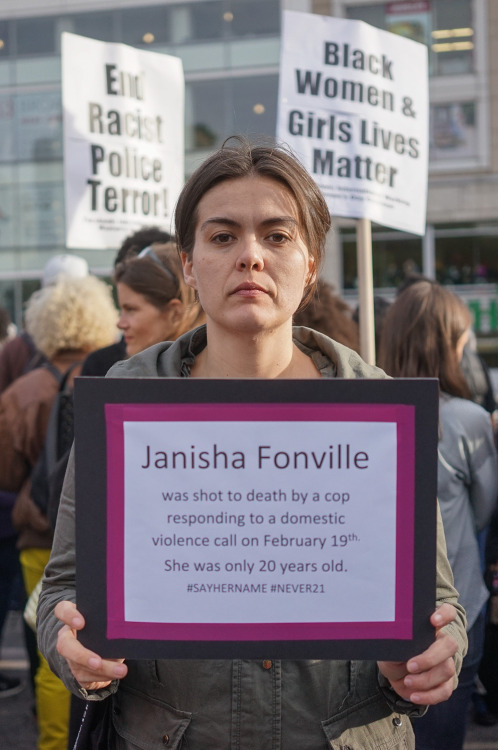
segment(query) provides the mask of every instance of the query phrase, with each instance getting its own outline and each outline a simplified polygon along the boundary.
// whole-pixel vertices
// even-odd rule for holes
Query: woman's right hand
[[[59,654],[65,658],[74,677],[85,690],[97,690],[107,687],[113,680],[120,679],[126,676],[128,670],[122,659],[103,659],[95,653],[85,648],[77,639],[77,632],[83,629],[85,625],[84,617],[79,612],[73,602],[63,601],[57,604],[54,611],[55,616],[65,625],[58,632],[57,650]]]

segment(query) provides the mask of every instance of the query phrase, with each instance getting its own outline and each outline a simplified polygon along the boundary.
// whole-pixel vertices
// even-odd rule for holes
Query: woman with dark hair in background
[[[386,314],[382,330],[379,363],[392,377],[437,377],[440,385],[440,437],[438,449],[438,498],[443,520],[448,554],[460,600],[466,610],[469,648],[463,664],[458,687],[447,702],[431,707],[426,715],[414,723],[417,750],[459,750],[463,747],[468,711],[483,645],[484,616],[482,611],[488,595],[481,571],[477,533],[487,525],[496,506],[498,483],[497,459],[490,414],[470,400],[470,391],[459,364],[471,324],[470,312],[461,299],[435,282],[420,280],[404,289]]]
[[[294,325],[308,327],[325,334],[336,341],[349,347],[359,353],[359,334],[358,323],[353,318],[353,311],[344,300],[335,293],[332,285],[322,280],[318,280],[313,296],[307,305],[303,308],[298,310],[294,316]]]
[[[202,309],[196,300],[194,291],[184,281],[181,263],[174,242],[163,244],[154,244],[141,251],[138,256],[127,259],[117,264],[114,275],[120,311],[118,326],[123,333],[127,357],[131,356],[156,343],[174,340],[187,331],[201,324],[204,320]]]
[[[155,243],[164,244],[171,241],[171,235],[156,226],[147,226],[140,229],[125,238],[117,252],[114,263],[114,269],[119,264],[136,256],[145,248]],[[123,337],[108,347],[104,347],[93,352],[86,358],[81,371],[81,376],[104,376],[113,364],[126,358],[126,346]]]

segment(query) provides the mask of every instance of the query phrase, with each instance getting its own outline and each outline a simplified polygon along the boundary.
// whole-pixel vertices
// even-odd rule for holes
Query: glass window
[[[431,4],[428,0],[424,0],[415,4],[408,3],[394,2],[387,4],[385,8],[386,20],[386,29],[390,32],[403,36],[426,45],[430,45],[431,38],[430,34],[432,26],[431,17]]]
[[[20,19],[16,21],[17,39],[17,54],[22,55],[36,55],[44,53],[53,54],[56,50],[56,36],[55,31],[57,16],[46,18],[38,18]]]
[[[243,133],[249,135],[262,134],[274,136],[276,125],[276,114],[278,91],[278,76],[264,76],[232,79],[233,93],[233,133]]]
[[[27,161],[44,161],[61,160],[63,151],[62,126],[62,108],[60,91],[47,91],[38,93],[20,94],[16,96],[0,96],[0,162]]]
[[[436,0],[435,7],[434,27],[432,33],[432,62],[434,75],[452,75],[471,72],[473,68],[473,52],[475,43],[470,0]]]
[[[435,13],[435,28],[441,30],[464,30],[472,25],[472,19],[471,0],[433,0],[433,4]]]
[[[444,284],[458,285],[463,284],[498,283],[498,256],[496,251],[498,236],[498,225],[494,233],[466,236],[436,237],[436,276],[438,281]]]
[[[373,273],[375,288],[395,288],[409,275],[415,273],[421,273],[422,265],[422,244],[421,239],[402,238],[384,239],[376,239],[374,233],[372,239]],[[343,285],[345,289],[357,288],[358,281],[357,276],[357,250],[353,232],[353,242],[347,234],[343,242]]]
[[[61,79],[61,64],[60,55],[40,55],[35,57],[21,56],[12,61],[13,66],[12,81],[19,86],[37,84],[56,83],[60,83]]]
[[[226,79],[213,81],[191,82],[186,85],[186,144],[188,150],[205,149],[215,149],[222,141],[227,128],[228,88]]]
[[[276,0],[234,0],[229,3],[230,10],[224,13],[224,17],[229,26],[229,31],[232,36],[241,37],[251,35],[280,34],[280,3]]]
[[[0,187],[0,248],[8,248],[19,244],[18,236],[18,221],[19,217],[16,215],[17,211],[17,184],[13,190],[13,185],[6,185],[2,184]]]
[[[63,146],[62,129],[62,107],[60,91],[53,91],[18,95],[15,99],[15,132],[16,154],[19,161],[49,161],[62,159]]]
[[[0,162],[5,162],[14,161],[15,157],[14,149],[15,113],[15,98],[9,95],[0,95]]]
[[[122,37],[121,41],[128,44],[136,45],[163,44],[169,42],[171,38],[171,22],[169,8],[162,6],[154,6],[129,9],[122,10]]]
[[[103,41],[114,41],[113,30],[113,14],[110,12],[91,12],[93,13],[77,14],[71,15],[70,18],[73,23],[73,33]]]
[[[347,17],[358,20],[362,20],[372,25],[416,40],[430,46],[430,75],[454,75],[472,72],[474,65],[474,48],[475,44],[471,0],[419,0],[415,2],[394,2],[355,6],[346,8]]]
[[[430,163],[446,161],[452,161],[464,159],[475,159],[478,155],[478,137],[476,121],[476,107],[474,102],[462,103],[440,104],[430,106]]]
[[[12,53],[10,39],[9,26],[8,22],[4,21],[0,21],[0,59]]]
[[[52,247],[63,246],[65,241],[63,212],[64,200],[62,184],[40,182],[33,184],[23,184],[19,186],[18,207],[19,215],[17,244],[23,247]]]
[[[224,3],[217,0],[214,2],[208,2],[192,3],[188,8],[190,17],[189,30],[191,39],[197,39],[201,40],[208,39],[216,39],[220,38],[224,35],[226,22],[223,17],[224,13]]]
[[[186,105],[186,150],[207,149],[216,148],[227,137],[235,133],[243,133],[249,135],[264,134],[274,136],[275,132],[278,79],[276,75],[270,76],[247,77],[212,81],[192,82],[187,84]]]
[[[355,20],[361,20],[375,27],[384,29],[386,28],[385,17],[385,3],[379,4],[377,5],[361,5],[347,8],[346,12],[348,18]]]
[[[0,282],[0,305],[8,310],[10,316],[12,321],[15,321],[16,314],[15,305],[15,297],[14,282],[11,280],[4,280]]]
[[[179,46],[171,53],[181,58],[183,64],[183,68],[186,73],[194,71],[223,71],[227,66],[226,43],[219,41],[199,43],[201,42],[184,44]]]
[[[27,279],[18,281],[15,283],[21,285],[21,289],[22,309],[25,310],[26,304],[34,292],[40,289],[41,284],[39,279]]]

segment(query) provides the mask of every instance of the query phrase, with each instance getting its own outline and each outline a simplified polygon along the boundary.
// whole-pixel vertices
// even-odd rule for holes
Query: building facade
[[[37,286],[42,268],[49,256],[65,250],[60,38],[63,31],[180,56],[186,77],[185,142],[187,174],[231,133],[274,135],[277,108],[281,13],[284,8],[363,20],[371,24],[419,40],[429,47],[431,115],[430,134],[430,169],[427,231],[423,238],[378,227],[373,228],[374,279],[377,292],[389,297],[407,272],[415,269],[454,287],[472,307],[482,348],[498,334],[498,48],[498,3],[493,0],[407,0],[389,3],[369,0],[45,0],[42,8],[37,0],[0,0],[0,304],[6,305],[19,323],[24,301]],[[337,218],[330,240],[324,275],[354,302],[357,273],[355,223]],[[112,251],[81,251],[97,274],[108,274],[114,257]]]
[[[376,291],[388,297],[407,272],[416,270],[453,287],[466,301],[473,312],[480,348],[494,366],[498,365],[496,358],[498,327],[498,299],[496,289],[498,278],[498,48],[498,4],[492,0],[409,0],[402,2],[380,2],[373,0],[314,0],[313,8],[315,12],[363,20],[380,28],[400,33],[427,44],[429,49],[430,92],[429,179],[426,235],[422,238],[405,235],[378,227],[373,229],[373,260]],[[342,227],[336,256],[341,269],[345,296],[352,295],[356,280],[355,227]]]

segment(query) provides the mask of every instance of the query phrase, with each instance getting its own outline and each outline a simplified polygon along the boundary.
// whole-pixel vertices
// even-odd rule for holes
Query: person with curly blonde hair
[[[35,503],[32,496],[30,475],[42,450],[51,408],[59,388],[59,378],[76,364],[70,375],[71,382],[79,371],[80,364],[91,351],[109,344],[115,339],[117,315],[109,285],[94,277],[88,276],[83,278],[63,278],[33,294],[28,303],[26,313],[26,327],[36,347],[47,359],[48,363],[21,376],[4,391],[0,398],[0,489],[17,493],[13,514],[13,521],[19,533],[18,544],[26,591],[29,596],[40,579],[50,554],[53,536],[50,524],[46,516]],[[39,729],[38,750],[66,750],[67,742],[70,695],[62,683],[50,670],[41,654],[35,681],[35,696]]]

